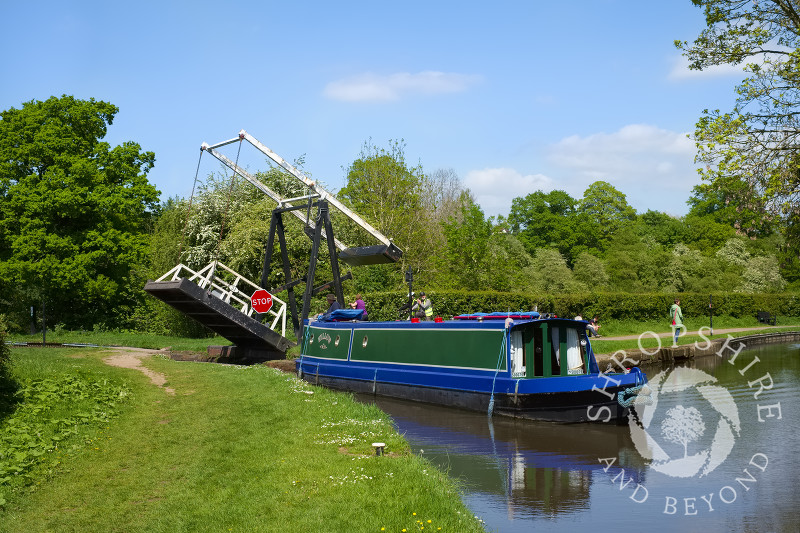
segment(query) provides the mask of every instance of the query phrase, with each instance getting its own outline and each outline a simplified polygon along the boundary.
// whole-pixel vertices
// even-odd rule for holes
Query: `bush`
[[[6,318],[4,314],[0,314],[0,379],[1,379],[10,359],[10,349],[6,342],[7,335]]]
[[[9,347],[6,343],[7,335],[5,315],[0,314],[0,422],[13,409],[17,387],[10,374],[10,363],[11,351]]]

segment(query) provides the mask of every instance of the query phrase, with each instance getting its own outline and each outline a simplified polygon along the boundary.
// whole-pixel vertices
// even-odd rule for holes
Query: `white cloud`
[[[701,71],[689,69],[689,60],[685,57],[681,55],[673,57],[672,66],[667,76],[670,81],[680,81],[690,79],[717,78],[729,76],[743,78],[746,74],[743,70],[743,65],[732,65],[728,64],[712,66],[706,68]]]
[[[649,209],[666,212],[673,215],[684,215],[688,209],[675,206],[685,206],[693,187],[700,182],[694,162],[695,148],[693,141],[683,132],[674,132],[643,124],[632,124],[612,133],[598,133],[587,136],[569,136],[546,148],[546,163],[541,163],[541,173],[525,175],[512,168],[491,168],[469,171],[464,180],[464,185],[470,189],[486,215],[508,214],[513,198],[524,196],[538,190],[546,192],[556,189],[563,190],[579,200],[590,184],[596,181],[606,181],[625,194],[629,204],[641,213]]]
[[[514,169],[508,168],[485,168],[487,169],[469,171],[464,179],[464,185],[471,190],[476,201],[487,216],[502,214],[507,215],[513,198],[518,197],[523,197],[537,190],[549,191],[553,189],[553,181],[548,177],[542,174],[524,175]]]
[[[554,188],[561,188],[580,199],[587,186],[597,180],[607,181],[627,196],[629,203],[640,212],[650,209],[662,211],[671,211],[667,206],[683,205],[690,195],[692,187],[699,181],[694,160],[696,151],[694,143],[685,132],[674,132],[643,124],[628,125],[613,133],[597,133],[585,137],[570,136],[548,147],[548,158],[551,174],[561,176]]]
[[[419,94],[431,95],[436,94],[461,92],[481,80],[481,76],[431,71],[425,71],[414,74],[408,73],[397,73],[384,76],[368,73],[328,83],[324,89],[323,93],[328,99],[353,102],[368,101],[394,101],[410,95]]]
[[[583,137],[575,135],[565,138],[549,147],[548,160],[559,168],[587,177],[614,177],[619,181],[637,181],[642,175],[663,174],[683,166],[681,163],[693,160],[695,152],[694,142],[685,133],[669,131],[645,124],[628,125],[613,133],[598,133]]]

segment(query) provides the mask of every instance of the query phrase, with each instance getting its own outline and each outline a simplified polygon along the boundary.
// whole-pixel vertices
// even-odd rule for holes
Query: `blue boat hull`
[[[585,323],[560,319],[555,321],[529,320],[494,323],[452,323],[411,327],[406,323],[341,323],[309,325],[302,355],[297,361],[298,376],[309,382],[335,389],[417,401],[519,418],[560,422],[581,422],[626,423],[628,413],[627,402],[621,401],[630,390],[646,383],[646,377],[636,367],[626,373],[600,374],[584,331]],[[580,374],[570,374],[559,365],[567,361],[567,351],[581,346],[582,356],[572,360],[581,366]],[[533,334],[535,328],[557,331],[551,336],[560,335],[560,343],[545,344]],[[529,344],[527,355],[515,362],[512,355],[515,343],[510,331],[516,331],[516,347],[519,352],[526,339]],[[535,343],[544,344],[546,352],[554,356],[545,370],[541,368],[541,351]],[[450,346],[459,346],[458,358],[443,353]],[[418,339],[426,339],[428,348],[419,354]],[[528,368],[519,376],[521,360],[526,360]],[[430,348],[438,338],[448,339],[446,343]],[[456,366],[452,361],[468,361],[465,366]],[[569,336],[556,328],[574,330]],[[394,354],[392,358],[381,358],[387,351]],[[543,374],[531,377],[535,367]],[[499,360],[496,342],[501,339]],[[532,360],[538,356],[540,360],[537,367]],[[552,337],[545,333],[544,342]]]

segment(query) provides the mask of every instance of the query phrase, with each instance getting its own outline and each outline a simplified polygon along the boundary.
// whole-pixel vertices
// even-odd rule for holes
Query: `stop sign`
[[[254,310],[259,313],[267,313],[272,306],[273,302],[272,295],[264,289],[259,289],[255,291],[251,297],[251,305]]]

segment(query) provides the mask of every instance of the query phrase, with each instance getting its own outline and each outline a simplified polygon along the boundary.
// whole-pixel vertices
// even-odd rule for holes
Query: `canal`
[[[644,368],[651,383],[636,399],[637,417],[627,425],[583,424],[569,425],[512,420],[454,409],[381,398],[374,401],[391,416],[414,450],[462,482],[464,502],[486,523],[487,532],[570,531],[591,528],[601,531],[645,530],[652,533],[679,531],[726,532],[800,532],[800,513],[797,509],[800,475],[800,344],[766,346],[699,358],[684,365]]]

